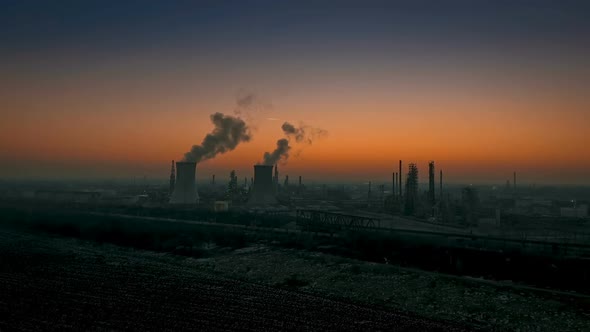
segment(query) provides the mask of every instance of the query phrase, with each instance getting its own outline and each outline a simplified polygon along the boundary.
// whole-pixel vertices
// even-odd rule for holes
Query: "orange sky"
[[[501,6],[413,5],[394,3],[363,7],[268,5],[258,8],[247,6],[236,10],[220,7],[154,5],[138,8],[114,4],[111,11],[54,4],[30,8],[11,7],[15,12],[5,17],[12,29],[0,59],[0,179],[23,178],[130,178],[143,175],[166,182],[170,160],[177,160],[212,129],[209,115],[215,112],[233,114],[239,93],[254,93],[262,105],[250,117],[254,138],[231,152],[198,165],[200,180],[216,173],[221,178],[236,168],[240,177],[252,175],[252,166],[283,137],[280,127],[284,120],[326,129],[329,135],[310,146],[295,146],[281,173],[319,181],[389,181],[399,159],[418,163],[423,181],[428,160],[436,160],[437,169],[444,169],[447,181],[464,183],[491,182],[503,184],[517,170],[522,183],[557,183],[590,184],[590,155],[586,146],[590,140],[590,57],[587,34],[590,28],[583,10],[549,1],[539,7],[507,2]]]
[[[198,173],[203,177],[213,173],[224,174],[235,168],[241,175],[251,176],[253,164],[260,161],[263,153],[274,148],[276,140],[282,137],[280,126],[283,121],[300,122],[327,130],[329,135],[310,146],[294,146],[293,152],[303,150],[280,167],[282,172],[319,180],[327,177],[331,179],[375,180],[388,179],[400,159],[417,162],[424,173],[427,160],[435,160],[439,168],[444,168],[449,180],[469,182],[494,181],[501,183],[515,170],[520,171],[523,182],[579,182],[589,178],[590,154],[586,153],[584,143],[590,141],[587,126],[588,99],[563,86],[513,90],[496,82],[497,89],[489,89],[479,81],[443,86],[439,78],[414,90],[412,85],[399,81],[383,82],[366,80],[362,87],[347,76],[342,78],[327,77],[310,87],[302,85],[300,89],[266,87],[256,94],[273,107],[262,107],[253,113],[254,140],[239,146],[236,150],[201,164]],[[164,83],[143,83],[139,80],[127,82],[116,81],[113,86],[100,74],[91,74],[87,77],[74,77],[58,82],[36,83],[40,86],[28,86],[25,79],[18,91],[2,101],[4,112],[0,135],[3,166],[0,170],[3,177],[46,176],[50,177],[69,176],[129,177],[135,174],[166,179],[170,159],[179,159],[193,144],[198,143],[212,128],[207,115],[216,111],[232,114],[238,86],[220,90],[199,80],[188,80],[183,84],[194,84],[194,90],[185,87],[175,92],[160,91]]]

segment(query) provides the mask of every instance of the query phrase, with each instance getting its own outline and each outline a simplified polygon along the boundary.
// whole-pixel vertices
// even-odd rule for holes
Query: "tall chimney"
[[[400,187],[398,186],[400,186],[399,179],[399,173],[397,172],[395,172],[395,174],[396,188]],[[394,192],[394,196],[395,194],[397,197],[398,192],[397,194],[397,189],[396,190],[396,192]]]
[[[434,205],[435,203],[435,166],[434,161],[430,161],[429,164],[429,184],[428,197],[430,201],[430,203]]]
[[[517,187],[516,175],[516,172],[514,172],[513,175],[513,188],[515,192]]]
[[[398,179],[399,189],[399,195],[401,198],[403,194],[402,189],[403,186],[401,185],[402,183],[402,160],[399,160],[399,175]]]
[[[443,172],[444,171],[440,170],[440,179],[439,177],[440,183],[439,187],[440,193],[440,201],[442,205],[443,193]]]
[[[170,181],[169,185],[170,185],[169,189],[169,193],[171,196],[173,192],[174,192],[176,176],[175,173],[175,164],[173,159],[171,163]]]
[[[215,185],[215,174],[213,174],[212,177],[212,185]]]

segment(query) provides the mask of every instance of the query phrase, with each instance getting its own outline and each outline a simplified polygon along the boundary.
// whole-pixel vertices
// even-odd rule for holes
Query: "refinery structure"
[[[366,235],[386,239],[391,242],[375,242],[376,246],[384,250],[393,244],[400,245],[406,255],[417,255],[420,262],[424,248],[442,258],[435,264],[448,264],[447,268],[461,270],[468,258],[469,264],[493,274],[496,268],[482,263],[481,257],[496,257],[502,269],[511,269],[510,263],[516,255],[525,261],[529,257],[539,257],[557,266],[565,259],[579,265],[580,257],[590,257],[590,219],[588,215],[589,196],[582,191],[562,189],[553,193],[517,179],[517,172],[510,172],[505,185],[479,185],[450,183],[444,180],[453,170],[444,169],[435,161],[421,162],[394,161],[382,181],[371,179],[354,183],[325,183],[309,180],[298,174],[280,174],[288,168],[279,167],[280,163],[260,162],[253,165],[253,176],[232,171],[227,174],[201,174],[198,161],[184,161],[172,162],[165,181],[156,184],[143,180],[111,187],[72,188],[40,188],[32,192],[15,194],[0,191],[0,198],[8,199],[17,195],[28,203],[65,207],[69,210],[83,210],[125,220],[143,218],[149,222],[180,223],[203,228],[208,232],[217,227],[222,231],[241,232],[257,241],[264,238],[269,244],[279,240],[288,243],[307,236],[329,246],[341,245],[340,241]],[[588,284],[584,276],[576,279],[579,284]],[[558,272],[571,278],[568,269]],[[531,270],[535,276],[541,270]]]
[[[253,164],[253,177],[243,176],[241,181],[235,171],[230,172],[227,182],[213,174],[207,182],[201,181],[201,186],[197,187],[197,162],[173,162],[169,176],[168,198],[165,203],[171,207],[219,210],[249,210],[294,213],[298,209],[322,209],[329,211],[363,214],[381,214],[382,219],[391,216],[401,216],[422,219],[434,224],[470,227],[482,224],[498,226],[510,220],[521,219],[528,213],[537,213],[541,218],[560,217],[573,217],[586,218],[588,214],[588,203],[584,200],[573,202],[552,202],[526,197],[527,190],[516,186],[516,171],[506,185],[489,188],[482,186],[445,184],[442,169],[436,167],[436,161],[429,161],[425,166],[425,172],[421,174],[417,163],[399,161],[393,168],[390,184],[369,181],[364,184],[336,184],[304,183],[302,176],[295,176],[298,181],[291,182],[288,174],[280,175],[279,165]]]

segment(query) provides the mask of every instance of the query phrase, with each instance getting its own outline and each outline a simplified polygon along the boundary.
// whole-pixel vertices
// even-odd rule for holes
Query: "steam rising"
[[[257,118],[259,114],[263,114],[272,109],[272,104],[268,101],[262,98],[256,93],[244,90],[241,90],[236,97],[236,107],[234,110],[234,114],[247,120],[251,124]]]
[[[303,143],[311,145],[316,139],[323,138],[328,134],[326,130],[309,126],[303,125],[296,127],[289,122],[285,122],[282,126],[283,131],[288,138],[293,138],[298,143]]]
[[[285,138],[278,140],[276,149],[272,152],[265,152],[263,159],[264,159],[263,164],[266,165],[273,165],[282,160],[288,159],[289,155],[289,151],[291,148],[289,145],[289,140]]]
[[[280,139],[278,140],[276,149],[272,152],[265,152],[263,159],[263,163],[266,165],[273,165],[281,161],[286,162],[289,157],[289,152],[291,149],[290,140],[294,139],[296,143],[312,144],[314,140],[327,136],[327,131],[321,129],[303,125],[297,127],[288,122],[284,122],[281,128],[287,138]],[[295,153],[299,156],[300,151]]]
[[[217,155],[233,150],[242,142],[248,142],[251,138],[250,130],[246,123],[241,118],[232,116],[217,112],[209,116],[215,127],[211,133],[207,134],[200,145],[194,145],[189,152],[184,155],[184,161],[199,162],[214,158]]]

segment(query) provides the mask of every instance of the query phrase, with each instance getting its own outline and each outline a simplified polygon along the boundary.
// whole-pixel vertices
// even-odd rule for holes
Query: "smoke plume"
[[[272,152],[265,152],[264,154],[263,161],[264,165],[273,165],[282,160],[288,159],[289,155],[289,151],[291,148],[289,145],[289,140],[285,138],[278,140],[276,149]]]
[[[297,143],[301,143],[311,145],[315,139],[321,138],[327,135],[327,131],[322,129],[304,125],[301,125],[297,127],[288,122],[284,122],[281,127],[286,137],[278,140],[276,149],[272,152],[265,152],[263,159],[263,163],[266,165],[273,165],[280,161],[285,162],[289,157],[289,152],[291,149],[290,143],[292,139]],[[300,155],[301,150],[296,151],[296,156]]]
[[[326,130],[305,125],[301,125],[297,127],[288,122],[284,122],[282,126],[282,130],[288,138],[293,139],[298,143],[303,143],[311,145],[316,139],[323,138],[328,134]]]
[[[211,133],[207,134],[200,145],[194,145],[189,152],[184,155],[184,161],[199,162],[213,158],[217,155],[233,150],[242,142],[248,142],[251,138],[250,130],[245,121],[238,117],[227,115],[218,112],[211,115],[210,117],[215,127]]]
[[[258,116],[260,114],[264,114],[271,110],[272,106],[271,102],[264,99],[257,94],[256,93],[244,90],[240,90],[236,97],[236,107],[234,110],[234,114],[245,119],[250,123],[254,121]]]

